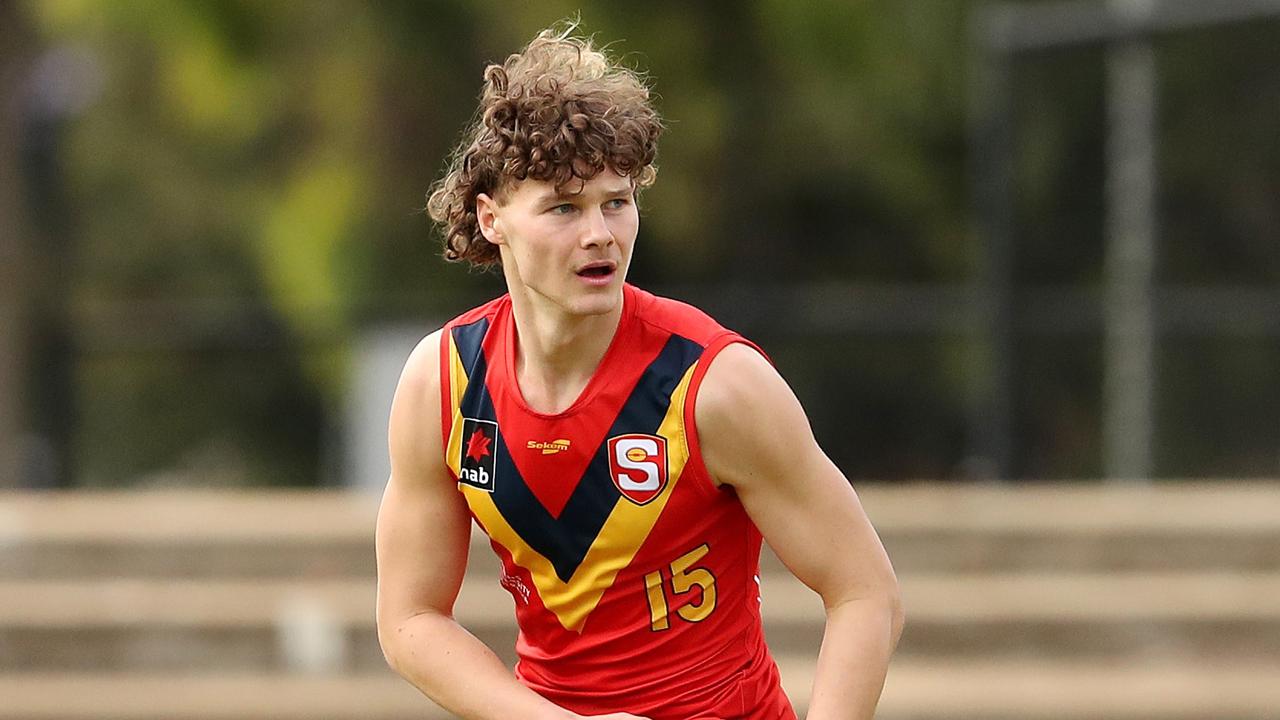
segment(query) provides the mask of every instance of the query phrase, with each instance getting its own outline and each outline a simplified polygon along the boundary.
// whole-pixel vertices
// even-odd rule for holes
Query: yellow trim
[[[683,422],[684,401],[695,365],[689,368],[672,394],[666,415],[656,434],[667,438],[668,481],[662,492],[650,502],[642,506],[620,497],[573,576],[566,583],[560,580],[549,560],[532,549],[508,523],[494,504],[491,493],[466,485],[459,485],[472,510],[489,536],[507,549],[516,564],[529,571],[543,604],[555,615],[566,630],[581,633],[586,620],[622,569],[628,566],[656,523],[672,493],[688,460],[688,451]],[[450,440],[450,465],[456,469],[461,440],[461,421],[455,407],[455,425]]]
[[[452,419],[449,438],[445,451],[445,458],[446,464],[453,472],[455,477],[459,475],[463,424],[460,409],[460,403],[468,383],[468,379],[458,354],[451,332],[448,341],[448,358],[450,373],[450,386]]]

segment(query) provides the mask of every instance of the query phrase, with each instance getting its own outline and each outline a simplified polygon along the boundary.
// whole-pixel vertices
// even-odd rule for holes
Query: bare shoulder
[[[439,391],[440,345],[443,328],[430,334],[420,340],[408,357],[400,378],[399,388],[411,388],[417,390],[434,389]],[[429,384],[433,388],[426,388]]]
[[[791,452],[814,444],[807,418],[797,398],[773,365],[756,350],[746,344],[736,343],[723,349],[713,360],[699,389],[695,407],[695,419],[699,441],[706,464],[716,482],[739,487],[762,475],[776,473],[780,468],[772,467]]]
[[[702,383],[698,397],[699,407],[717,411],[731,411],[737,404],[754,401],[758,382],[771,387],[785,384],[773,366],[757,350],[741,342],[727,345],[714,357]]]
[[[441,390],[440,371],[440,342],[442,330],[438,330],[421,340],[408,357],[398,383],[392,405],[389,426],[389,440],[393,475],[407,477],[420,475],[431,463],[432,459],[440,457],[441,442],[440,395]]]
[[[751,431],[787,420],[804,419],[804,414],[793,392],[772,364],[753,348],[743,343],[734,343],[724,348],[713,360],[699,390],[696,408],[696,421],[701,432],[712,433],[722,427]]]

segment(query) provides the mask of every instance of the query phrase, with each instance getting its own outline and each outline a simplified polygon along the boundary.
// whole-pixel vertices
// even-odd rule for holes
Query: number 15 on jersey
[[[707,568],[693,566],[709,552],[709,545],[704,543],[674,560],[668,567],[669,576],[662,569],[647,573],[644,578],[650,612],[651,628],[655,632],[669,629],[670,621],[666,577],[670,579],[670,591],[672,600],[683,600],[686,594],[699,588],[701,597],[690,602],[680,604],[676,611],[677,615],[685,621],[693,623],[699,622],[711,615],[716,605],[715,577]]]

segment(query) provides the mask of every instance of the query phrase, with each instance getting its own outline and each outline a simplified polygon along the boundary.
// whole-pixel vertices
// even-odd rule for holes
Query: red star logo
[[[490,438],[479,428],[477,428],[470,437],[467,444],[466,457],[473,459],[477,463],[481,461],[483,457],[490,454],[489,446]]]

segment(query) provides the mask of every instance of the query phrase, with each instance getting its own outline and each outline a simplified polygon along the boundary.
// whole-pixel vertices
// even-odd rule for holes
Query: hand
[[[586,716],[582,715],[577,715],[574,717],[586,720],[649,720],[648,718],[627,713],[609,713],[611,714]]]

